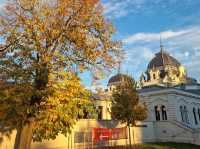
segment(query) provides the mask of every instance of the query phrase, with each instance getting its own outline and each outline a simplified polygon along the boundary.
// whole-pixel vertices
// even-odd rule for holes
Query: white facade
[[[142,100],[141,102],[145,102],[148,108],[148,118],[144,121],[147,122],[153,122],[154,126],[155,135],[156,141],[162,141],[183,142],[199,144],[200,144],[199,139],[200,131],[200,110],[198,113],[198,109],[200,109],[200,95],[190,93],[172,88],[166,88],[168,89],[157,90],[141,93],[140,92],[140,96]],[[160,116],[160,120],[156,119],[156,111],[155,107],[157,106],[160,107],[165,106],[166,110],[167,117],[168,118],[163,120],[162,111],[162,109],[159,110]]]
[[[142,93],[140,93],[141,101],[146,103],[148,107],[148,116],[147,121],[156,121],[155,110],[155,106],[162,107],[160,106],[165,106],[167,115],[167,120],[173,121],[178,121],[192,128],[200,128],[200,114],[197,109],[200,109],[200,95],[198,95],[190,93],[175,89],[172,88],[170,89],[171,88],[167,89],[153,91]],[[162,121],[162,111],[160,108],[160,121]],[[197,125],[195,122],[194,116],[194,112],[196,113],[196,119]],[[186,111],[185,113],[184,109],[185,107]],[[197,110],[193,112],[193,109]]]

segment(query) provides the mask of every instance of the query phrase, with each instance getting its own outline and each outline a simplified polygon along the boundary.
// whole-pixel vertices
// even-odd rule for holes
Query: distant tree
[[[120,55],[120,42],[112,40],[112,36],[114,29],[111,23],[104,18],[100,0],[10,0],[1,11],[0,18],[0,35],[1,39],[0,54],[0,125],[1,133],[8,135],[13,129],[17,129],[17,135],[15,145],[15,149],[29,149],[31,140],[40,141],[44,139],[54,139],[60,133],[67,135],[75,123],[79,116],[83,116],[84,110],[91,106],[89,100],[90,95],[86,89],[81,84],[77,72],[91,71],[92,72],[96,69],[102,71],[106,71],[111,69],[115,66]]]
[[[136,121],[141,121],[147,118],[147,110],[145,105],[140,103],[139,102],[139,96],[136,89],[136,84],[133,78],[129,77],[127,77],[123,83],[120,84],[122,85],[117,86],[116,90],[114,90],[112,97],[112,101],[111,114],[113,119],[118,120],[123,123],[126,123],[127,126],[129,131],[129,143],[131,149],[131,142],[130,127],[135,125],[136,123]]]

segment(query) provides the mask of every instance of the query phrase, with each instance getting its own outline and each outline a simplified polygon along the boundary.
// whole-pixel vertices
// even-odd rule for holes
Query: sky
[[[189,76],[193,77],[200,81],[200,8],[200,0],[101,0],[103,4],[104,8],[104,16],[108,19],[112,21],[116,29],[116,32],[113,36],[114,39],[121,40],[123,43],[123,49],[125,52],[125,58],[121,65],[121,73],[127,73],[132,76],[137,80],[138,80],[142,72],[145,72],[149,62],[160,49],[160,34],[161,36],[165,51],[178,60],[182,65],[186,67]],[[114,71],[108,75],[106,75],[104,79],[98,81],[98,85],[93,84],[90,73],[81,74],[83,84],[92,89],[98,86],[106,87],[109,78],[117,73],[117,71]],[[3,4],[3,0],[0,0],[0,4]]]
[[[112,21],[117,31],[113,38],[123,40],[123,48],[126,53],[124,61],[122,62],[121,71],[123,73],[127,73],[132,76],[137,80],[138,80],[142,72],[146,71],[148,63],[160,49],[160,36],[161,36],[165,51],[178,60],[182,65],[186,67],[188,75],[195,78],[200,81],[200,8],[200,0],[102,0],[105,10],[104,15]],[[101,81],[103,86],[106,86],[108,79],[104,79],[106,80]],[[109,78],[117,72],[115,72],[107,77]]]

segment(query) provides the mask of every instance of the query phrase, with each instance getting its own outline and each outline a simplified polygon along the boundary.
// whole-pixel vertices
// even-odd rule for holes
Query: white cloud
[[[189,32],[190,32],[190,29],[188,30],[174,31],[170,30],[159,33],[138,33],[130,36],[123,40],[124,43],[127,44],[131,44],[135,42],[141,41],[145,42],[149,42],[157,40],[159,40],[161,36],[163,39],[167,39],[175,37],[180,36]]]
[[[170,0],[166,1],[160,0],[102,0],[105,10],[104,14],[108,17],[111,18],[119,18],[127,15],[133,13],[150,13],[157,10],[158,9],[154,9],[157,7],[161,8],[165,8],[165,10],[169,10],[167,9],[171,6],[175,6],[176,3],[177,5],[177,0]],[[183,0],[178,4],[182,4],[185,6],[189,5],[188,4],[188,0]]]
[[[103,4],[105,9],[104,13],[107,17],[112,18],[119,18],[127,15],[133,12],[138,12],[138,10],[143,9],[145,5],[150,0],[108,0],[110,1],[105,1]],[[153,2],[152,0],[151,3]]]
[[[154,54],[152,50],[148,47],[140,46],[134,46],[127,49],[126,50],[126,55],[123,63],[122,70],[122,71],[126,73],[129,72],[129,73],[134,72],[134,76],[137,80],[138,79],[142,72],[146,70],[146,66],[151,59],[153,58]]]
[[[126,16],[129,12],[129,10],[125,8],[127,8],[129,4],[129,1],[131,0],[125,0],[120,2],[116,1],[110,1],[106,3],[104,3],[104,11],[105,9],[104,14],[107,15],[109,17],[114,18],[123,17],[121,16]]]
[[[6,4],[5,2],[0,2],[0,11],[3,10]]]

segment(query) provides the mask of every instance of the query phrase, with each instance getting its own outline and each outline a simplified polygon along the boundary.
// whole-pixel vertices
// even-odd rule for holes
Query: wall
[[[156,130],[156,134],[157,138],[156,141],[161,142],[181,142],[190,143],[194,143],[200,138],[196,138],[199,132],[194,131],[194,129],[189,128],[185,126],[178,122],[165,121],[165,122],[160,121],[155,123]]]
[[[153,142],[164,142],[168,141],[177,142],[184,142],[189,143],[200,144],[199,140],[200,138],[200,133],[197,131],[193,131],[195,130],[183,125],[182,123],[174,121],[165,121],[155,122],[149,121],[146,121],[142,122],[138,122],[136,126],[137,127],[131,128],[131,136],[132,142],[138,143]],[[31,149],[76,149],[80,148],[81,149],[85,149],[90,146],[95,146],[95,144],[91,142],[89,143],[74,143],[74,136],[75,132],[91,132],[93,127],[123,127],[123,125],[121,125],[116,122],[103,121],[89,120],[80,120],[76,125],[72,134],[66,137],[62,135],[60,135],[54,140],[48,140],[41,142],[32,142]],[[11,139],[4,140],[3,144],[1,144],[0,148],[5,149],[12,149],[14,144],[15,134],[15,130],[12,135]],[[107,143],[107,145],[123,145],[128,144],[128,139],[122,139],[120,140],[114,140]]]
[[[0,143],[0,149],[10,149],[14,148],[14,144],[16,133],[16,131],[13,131],[9,137],[5,136],[3,137],[3,141],[4,142]],[[1,133],[0,136],[2,136]]]
[[[75,145],[74,140],[74,135],[75,131],[78,132],[91,132],[93,127],[94,129],[95,127],[99,128],[101,127],[105,128],[107,127],[109,128],[113,128],[111,127],[117,128],[124,127],[124,125],[122,125],[116,122],[112,121],[105,121],[87,120],[80,120],[76,125],[72,134],[72,135],[67,138],[62,135],[60,135],[55,139],[57,140],[49,141],[44,141],[41,143],[32,143],[32,148],[30,149],[52,149],[50,148],[60,149],[67,148],[72,149],[76,149],[81,148],[81,149],[89,147],[95,146],[95,143],[92,144],[92,142],[88,143],[80,143],[82,144],[76,143]],[[138,124],[137,122],[137,127],[131,128],[131,134],[132,142],[140,143],[149,142],[154,142],[155,140],[154,130],[153,127],[154,127],[152,122],[142,122],[144,123],[139,122]],[[113,140],[105,143],[108,143],[105,145],[124,145],[128,143],[128,139],[122,139],[120,140]],[[134,138],[133,136],[134,133]]]

